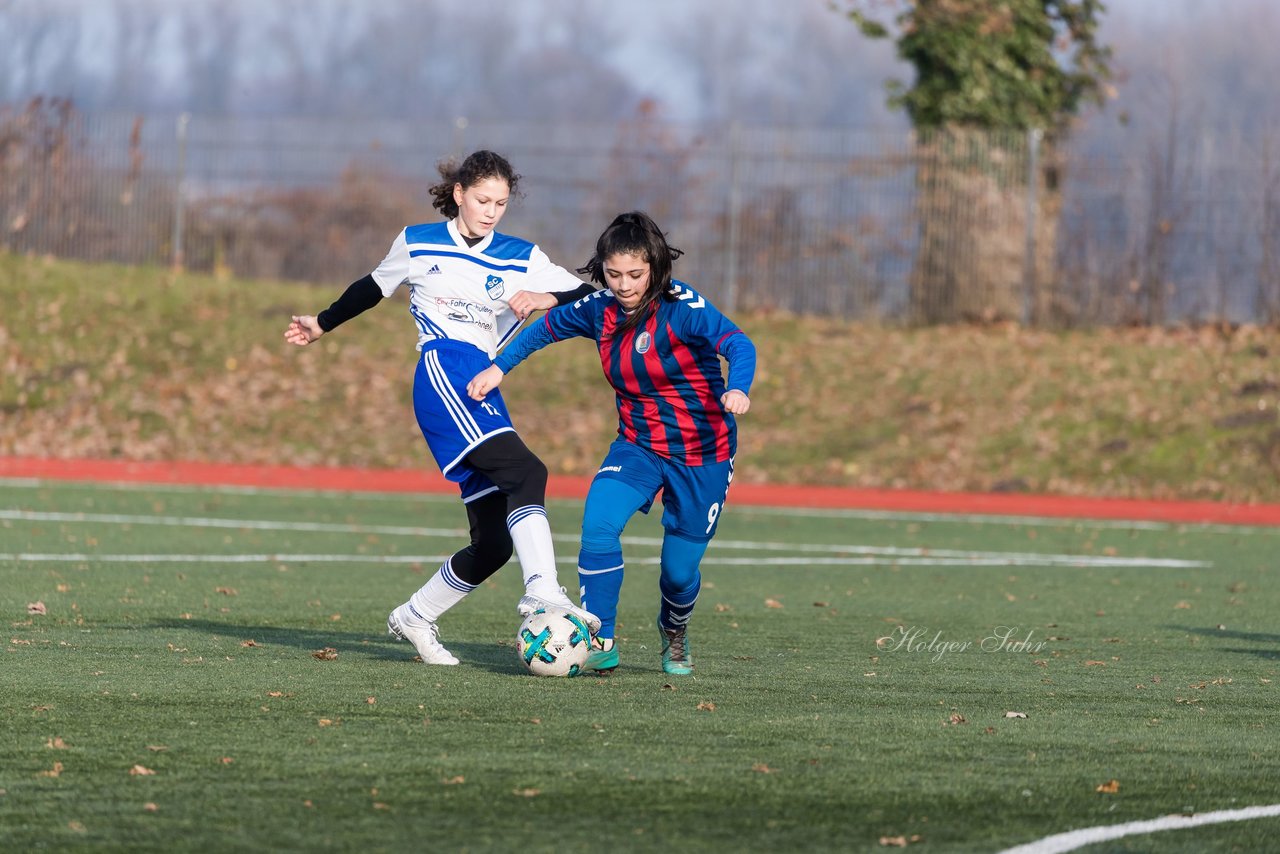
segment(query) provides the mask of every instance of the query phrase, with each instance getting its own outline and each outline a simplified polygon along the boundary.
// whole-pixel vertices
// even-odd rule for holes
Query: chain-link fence
[[[1179,144],[1127,153],[1094,141],[1055,141],[1038,134],[876,133],[829,129],[671,126],[646,117],[604,125],[443,121],[437,124],[252,118],[80,116],[60,101],[0,109],[0,249],[89,260],[166,265],[245,276],[345,284],[375,267],[401,226],[437,218],[427,195],[439,158],[484,147],[505,153],[524,177],[521,192],[501,228],[539,242],[558,263],[573,269],[586,259],[601,228],[620,210],[647,209],[686,253],[675,272],[727,309],[771,309],[863,319],[915,322],[1007,320],[1053,326],[1214,321],[1273,323],[1280,317],[1280,170],[1268,139],[1238,141],[1229,151]]]

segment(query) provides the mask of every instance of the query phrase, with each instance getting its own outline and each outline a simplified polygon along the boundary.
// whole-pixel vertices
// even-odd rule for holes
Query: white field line
[[[331,563],[368,564],[441,564],[450,554],[424,555],[313,554],[265,553],[236,554],[100,554],[78,553],[0,553],[0,562],[57,563],[228,563]],[[795,556],[768,558],[724,558],[708,556],[701,561],[701,566],[933,566],[1012,566],[1017,567],[1040,566],[1116,567],[1113,563],[1068,563],[1050,560],[1031,560],[1010,557],[934,558],[819,557]],[[627,559],[629,565],[659,565],[660,557]],[[562,556],[556,559],[559,564],[576,565],[576,557]],[[1149,561],[1125,563],[1127,567],[1156,565]],[[1206,565],[1185,563],[1178,567]],[[1160,566],[1167,567],[1173,562],[1164,562]]]
[[[806,508],[735,504],[730,500],[729,506],[734,516],[780,516],[847,519],[870,521],[895,521],[1064,528],[1163,531],[1193,530],[1197,532],[1237,535],[1254,534],[1277,535],[1277,528],[1268,526],[1063,517],[895,511],[847,508]],[[254,487],[250,486],[159,484],[116,482],[65,481],[36,478],[0,478],[0,487],[17,488],[42,488],[54,484],[64,488],[78,488],[90,491],[138,491],[188,494],[291,495],[344,500],[342,501],[457,503],[459,498],[454,494],[419,492],[376,492]],[[554,503],[581,506],[583,499],[558,499]]]
[[[1182,568],[1211,568],[1210,562],[1158,558],[978,551],[841,544],[799,544],[761,541],[717,540],[713,544],[717,552],[725,549],[802,553],[804,557],[753,558],[725,558],[713,553],[703,561],[709,565],[872,565],[888,563],[899,565],[946,566],[980,565],[995,566],[1145,567]],[[0,510],[0,520],[123,525],[148,525],[246,530],[266,530],[372,534],[396,536],[461,538],[467,535],[460,529],[251,520],[220,518]],[[350,562],[433,562],[444,558],[413,556],[340,556]],[[141,555],[91,556],[80,554],[61,558],[67,560],[141,560]],[[32,561],[59,560],[58,554],[30,554],[22,556],[0,554],[0,559]],[[310,555],[276,556],[258,555],[255,560],[289,560],[309,563],[319,558]],[[661,546],[661,539],[648,537],[624,537],[623,542],[630,545]],[[559,535],[555,539],[577,542],[577,536]],[[200,562],[218,561],[217,555],[205,555]],[[185,560],[186,556],[173,556],[172,560]]]
[[[1249,525],[1231,525],[1207,523],[1061,517],[896,511],[883,511],[860,509],[820,508],[766,507],[755,505],[734,505],[730,504],[735,515],[797,516],[807,518],[854,519],[864,521],[900,521],[942,523],[1094,529],[1161,531],[1193,530],[1198,533],[1235,534],[1277,534],[1276,527]]]
[[[1084,828],[1062,833],[1004,850],[1001,854],[1062,854],[1095,843],[1118,839],[1127,836],[1190,828],[1222,823],[1280,816],[1280,803],[1229,810],[1222,810],[1190,815],[1170,815],[1155,819],[1130,822],[1117,825]]]
[[[66,481],[59,479],[31,478],[0,478],[0,487],[17,488],[44,488],[55,485],[62,489],[79,489],[92,492],[110,491],[175,493],[180,494],[223,494],[257,496],[284,495],[347,500],[356,499],[368,499],[372,501],[396,501],[401,502],[418,501],[430,503],[459,503],[458,493],[434,492],[372,492],[343,490],[242,486],[238,485],[153,483],[126,481]]]

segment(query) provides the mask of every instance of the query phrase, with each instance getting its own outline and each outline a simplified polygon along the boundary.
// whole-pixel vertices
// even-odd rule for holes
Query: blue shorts
[[[490,366],[491,361],[487,354],[470,344],[449,340],[427,342],[420,355],[414,377],[413,399],[416,418],[430,450],[444,476],[459,484],[463,501],[470,501],[497,489],[488,477],[472,469],[464,459],[473,449],[494,435],[514,430],[502,396],[498,390],[489,392],[484,401],[474,401],[466,394],[466,384],[477,374]]]
[[[647,514],[658,492],[662,489],[663,525],[667,531],[688,540],[706,542],[714,536],[733,473],[733,461],[695,466],[684,466],[624,440],[615,440],[594,479],[617,479],[648,497],[639,510]]]

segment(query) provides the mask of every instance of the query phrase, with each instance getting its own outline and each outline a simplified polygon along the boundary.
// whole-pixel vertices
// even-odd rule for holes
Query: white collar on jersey
[[[489,247],[492,242],[494,233],[492,230],[481,240],[473,246],[468,246],[467,240],[460,232],[457,225],[457,217],[448,221],[447,225],[450,236],[456,245],[460,248],[482,253]]]

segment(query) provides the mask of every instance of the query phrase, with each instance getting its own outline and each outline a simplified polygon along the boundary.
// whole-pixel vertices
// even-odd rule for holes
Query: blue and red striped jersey
[[[505,374],[531,354],[552,343],[577,336],[596,340],[604,374],[615,390],[620,437],[662,456],[692,466],[727,461],[736,453],[736,427],[734,417],[724,409],[719,400],[728,387],[748,394],[755,372],[755,347],[746,334],[707,300],[683,282],[674,281],[668,293],[642,325],[623,333],[617,332],[625,316],[610,290],[601,290],[568,305],[555,308],[520,333],[494,361]],[[729,362],[729,384],[722,376],[720,356]]]

